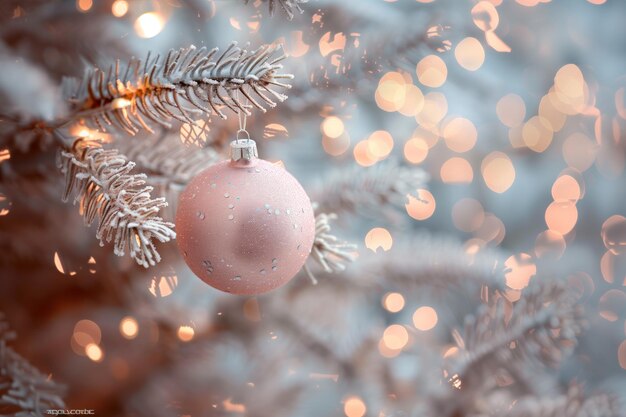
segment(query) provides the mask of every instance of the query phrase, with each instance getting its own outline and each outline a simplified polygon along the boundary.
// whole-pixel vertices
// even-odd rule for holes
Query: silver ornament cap
[[[251,162],[258,158],[258,153],[256,143],[254,140],[247,138],[249,139],[238,139],[231,142],[230,147],[231,151],[230,153],[232,162],[240,162],[244,163]]]

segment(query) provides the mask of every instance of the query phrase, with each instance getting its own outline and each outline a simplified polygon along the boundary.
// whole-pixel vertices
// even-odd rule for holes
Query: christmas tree
[[[618,0],[362,0],[357,2],[321,0],[4,0],[0,12],[0,415],[205,416],[426,416],[605,417],[626,415],[626,192],[624,188],[626,109],[623,45],[626,4]]]

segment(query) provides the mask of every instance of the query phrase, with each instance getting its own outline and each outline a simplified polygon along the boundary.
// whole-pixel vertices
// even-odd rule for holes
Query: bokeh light
[[[365,239],[365,243],[366,247],[376,253],[380,247],[384,251],[390,250],[393,244],[393,240],[391,234],[386,228],[377,227],[372,229],[366,234]]]
[[[427,331],[433,329],[436,325],[438,321],[438,317],[437,313],[435,309],[429,306],[423,306],[416,309],[412,317],[413,324],[418,330],[423,331]]]
[[[503,193],[509,189],[515,181],[516,173],[515,169],[511,160],[507,155],[501,152],[494,151],[484,158],[481,164],[481,172],[486,185],[492,191],[498,193]]]
[[[409,216],[416,220],[425,220],[429,218],[434,214],[436,207],[436,202],[434,197],[430,191],[425,189],[418,189],[417,192],[418,198],[408,195],[407,197],[409,201],[405,206],[406,209]]]
[[[156,36],[162,31],[165,24],[165,20],[159,13],[155,12],[148,12],[139,16],[136,20],[134,26],[136,32],[139,37],[144,38],[151,38]]]
[[[450,150],[461,153],[466,152],[472,149],[476,143],[477,137],[478,136],[477,131],[473,123],[468,119],[460,117],[456,117],[448,121],[443,128],[443,135],[446,145]]]
[[[510,271],[506,272],[505,275],[506,285],[513,290],[520,290],[529,285],[531,278],[535,276],[537,271],[537,268],[530,255],[526,253],[519,253],[519,254],[511,256],[505,261],[505,265]]]
[[[347,417],[363,417],[366,413],[367,409],[365,404],[361,398],[354,396],[353,397],[349,397],[345,400],[344,405],[344,412]]]
[[[123,337],[127,339],[133,339],[138,335],[139,328],[138,324],[135,318],[128,316],[122,319],[119,326],[120,332]]]
[[[457,44],[454,53],[455,53],[455,57],[460,66],[469,71],[476,71],[483,65],[485,58],[485,52],[481,43],[475,38],[471,37],[467,37]]]
[[[448,73],[446,64],[439,56],[433,55],[427,55],[418,62],[416,70],[417,76],[420,83],[426,86],[435,88],[439,87],[445,83]]]
[[[383,334],[383,341],[387,348],[394,350],[399,350],[403,348],[407,345],[409,338],[408,332],[404,326],[397,324],[393,324],[386,328]]]
[[[441,166],[440,173],[441,180],[445,183],[455,183],[460,184],[467,183],[471,183],[473,179],[473,170],[470,164],[466,159],[459,157],[454,157],[445,161]]]
[[[384,295],[382,302],[383,306],[388,312],[397,313],[403,309],[405,304],[405,300],[402,294],[395,292],[391,292]]]

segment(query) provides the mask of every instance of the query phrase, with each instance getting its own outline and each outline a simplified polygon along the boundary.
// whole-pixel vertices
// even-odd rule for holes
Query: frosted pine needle
[[[64,86],[67,98],[73,105],[73,120],[84,118],[90,120],[101,130],[114,126],[130,134],[135,134],[143,129],[152,132],[151,124],[171,128],[171,119],[193,123],[192,115],[209,115],[213,112],[225,119],[224,108],[236,113],[251,114],[250,107],[263,111],[288,97],[275,89],[289,89],[291,86],[283,81],[294,78],[289,74],[282,74],[280,63],[285,57],[280,46],[267,45],[253,51],[239,48],[235,41],[220,55],[217,48],[212,49],[191,47],[169,51],[165,57],[148,55],[144,61],[133,59],[126,65],[122,65],[118,60],[106,70],[95,67],[88,69],[82,80],[67,79]]]
[[[151,199],[152,186],[145,186],[146,174],[130,174],[135,165],[114,149],[108,150],[92,147],[87,147],[75,153],[61,152],[60,167],[65,174],[66,186],[63,198],[65,202],[74,193],[74,201],[79,203],[86,224],[90,226],[97,218],[99,223],[96,235],[102,246],[106,242],[114,241],[114,253],[122,257],[127,249],[131,257],[144,267],[158,263],[161,259],[152,240],[156,239],[161,242],[167,242],[175,238],[176,234],[172,229],[174,225],[163,220],[158,214],[161,208],[168,206],[164,198]]]
[[[273,16],[277,7],[279,7],[284,11],[287,16],[289,20],[292,20],[296,12],[302,14],[304,10],[302,9],[301,4],[307,3],[309,0],[263,0],[268,3],[269,11],[270,15]],[[247,5],[251,0],[244,0]]]
[[[61,397],[65,389],[53,381],[33,366],[25,359],[8,346],[8,342],[15,338],[15,334],[9,330],[8,325],[0,312],[0,411],[1,415],[24,416],[34,416],[43,417],[48,409],[64,409],[64,403]]]
[[[342,241],[334,235],[330,233],[331,231],[330,221],[337,219],[337,214],[332,214],[321,213],[316,216],[316,232],[313,247],[311,252],[311,256],[327,273],[331,273],[345,270],[346,267],[345,262],[353,262],[356,258],[355,251],[356,245]],[[316,284],[317,280],[307,264],[305,266],[305,271],[313,283]]]
[[[381,212],[388,217],[393,218],[398,216],[390,207],[403,209],[408,200],[407,195],[415,195],[418,188],[424,188],[428,179],[428,174],[419,168],[401,166],[396,162],[392,160],[382,162],[367,168],[356,166],[334,172],[329,177],[325,178],[313,192],[312,199],[318,202],[321,211],[339,213],[343,212],[360,213],[368,216],[375,217]]]

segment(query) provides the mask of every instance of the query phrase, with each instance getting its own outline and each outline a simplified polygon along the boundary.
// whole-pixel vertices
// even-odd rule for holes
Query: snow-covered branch
[[[98,219],[99,223],[96,235],[102,246],[106,242],[114,241],[114,253],[121,257],[127,249],[131,257],[144,267],[155,264],[161,260],[152,239],[154,238],[161,242],[167,242],[175,238],[176,234],[172,229],[174,225],[163,220],[158,214],[161,208],[168,206],[164,198],[151,198],[152,187],[146,185],[146,174],[130,174],[136,163],[128,160],[115,149],[109,150],[88,146],[75,152],[62,152],[60,164],[62,170],[65,174],[66,186],[63,197],[64,201],[74,194],[74,201],[79,202],[81,212],[85,219],[85,223],[89,225]]]

